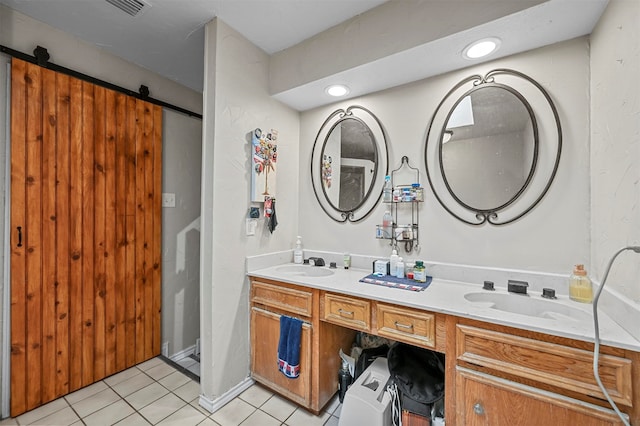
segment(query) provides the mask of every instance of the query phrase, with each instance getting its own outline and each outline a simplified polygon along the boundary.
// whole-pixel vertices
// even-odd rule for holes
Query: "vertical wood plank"
[[[115,117],[116,123],[115,132],[115,221],[116,241],[114,275],[115,282],[116,328],[116,368],[119,372],[127,367],[126,351],[132,349],[127,347],[126,334],[127,315],[126,290],[126,250],[127,246],[126,225],[126,181],[127,165],[126,148],[127,140],[126,130],[127,126],[126,99],[123,94],[115,94]]]
[[[28,389],[27,396],[27,409],[33,408],[41,404],[42,400],[42,245],[42,175],[41,171],[42,155],[42,105],[41,68],[30,63],[27,67],[27,171],[26,204],[28,208],[28,214],[26,218],[26,231],[25,240],[27,247],[26,259],[27,277],[27,376]]]
[[[162,154],[163,150],[162,141],[162,128],[163,112],[160,106],[154,105],[153,108],[153,166],[153,187],[152,191],[153,211],[152,215],[153,223],[152,259],[153,271],[152,285],[153,297],[153,335],[152,356],[156,356],[160,354],[161,350],[161,341],[162,277],[161,269],[162,261],[162,207],[161,203],[162,193]]]
[[[136,252],[137,243],[136,236],[136,214],[137,210],[136,197],[136,177],[137,133],[136,102],[134,98],[128,97],[126,107],[127,117],[125,149],[126,165],[126,181],[125,232],[126,236],[125,257],[125,274],[126,302],[125,306],[126,314],[126,345],[128,349],[126,355],[126,366],[129,367],[137,363],[137,333],[138,327],[137,310],[138,306]]]
[[[13,58],[11,76],[11,221],[10,238],[11,256],[10,260],[11,276],[11,389],[10,408],[12,417],[26,411],[26,394],[27,390],[26,371],[26,266],[25,262],[26,254],[24,242],[26,222],[26,79],[26,63]],[[18,228],[22,231],[22,237],[19,241]]]
[[[146,279],[145,246],[145,194],[146,190],[145,183],[144,160],[144,103],[141,101],[136,101],[136,187],[135,236],[136,260],[135,264],[136,276],[136,362],[141,362],[146,359],[145,348],[146,339],[145,326],[145,287]]]
[[[116,245],[116,166],[116,134],[117,128],[116,105],[116,93],[107,89],[105,103],[106,110],[105,119],[106,128],[104,172],[105,176],[105,244],[104,252],[105,270],[105,285],[106,289],[105,298],[105,375],[108,376],[116,372],[116,283],[115,279],[116,269],[115,263]]]
[[[69,390],[74,391],[83,386],[83,355],[84,318],[83,303],[84,297],[83,274],[83,260],[84,256],[83,247],[83,170],[82,166],[84,154],[83,149],[83,83],[79,80],[73,78],[69,80],[70,88],[70,113],[69,180],[69,287],[71,299],[69,305]]]
[[[145,317],[144,326],[145,332],[144,349],[145,359],[153,357],[153,324],[154,316],[153,293],[153,224],[154,226],[153,217],[154,208],[153,201],[153,187],[154,183],[153,166],[153,122],[154,116],[152,112],[152,105],[148,103],[140,101],[143,105],[144,110],[143,157],[144,191],[144,243],[143,247],[144,255],[144,261],[143,265],[145,278],[144,283]]]
[[[56,397],[56,321],[55,315],[56,305],[56,208],[56,136],[57,132],[56,91],[56,77],[53,71],[42,69],[42,161],[41,165],[42,181],[42,254],[42,327],[42,404],[51,401]]]
[[[105,118],[105,89],[97,86],[94,89],[94,165],[93,169],[94,175],[94,288],[94,340],[95,344],[94,359],[94,380],[99,380],[105,377],[105,345],[106,313],[105,309],[106,289],[105,254],[106,237],[105,220],[106,213],[105,194],[106,189],[105,152],[106,123]]]
[[[56,397],[69,393],[69,359],[70,341],[69,337],[70,323],[69,307],[70,273],[70,246],[69,242],[70,232],[70,202],[69,198],[70,190],[70,129],[69,110],[70,106],[69,77],[62,74],[57,74],[56,108],[57,112],[57,139],[56,161],[57,165],[56,176],[57,181],[56,216],[56,261],[57,267],[56,280],[57,284],[56,291]]]
[[[94,130],[93,126],[94,108],[94,86],[82,81],[83,91],[83,102],[82,106],[83,112],[82,131],[83,147],[82,170],[82,207],[83,223],[82,236],[83,240],[82,273],[83,299],[83,334],[82,357],[83,361],[82,370],[82,385],[86,386],[94,382],[94,351],[95,347],[94,308],[95,304],[94,297],[94,210],[94,192],[95,187],[94,176]]]

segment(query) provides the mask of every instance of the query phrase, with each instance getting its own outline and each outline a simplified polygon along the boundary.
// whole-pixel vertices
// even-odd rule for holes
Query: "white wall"
[[[492,0],[480,1],[445,1],[429,2],[427,8],[424,1],[390,1],[333,27],[300,43],[272,55],[270,66],[270,93],[277,94],[329,76],[433,41],[484,24],[543,2],[543,0],[524,0],[514,1]],[[390,77],[377,75],[373,77],[386,79]]]
[[[200,250],[200,213],[202,138],[202,120],[164,109],[163,118],[163,135],[165,142],[163,148],[163,192],[175,194],[175,208],[163,208],[162,227],[162,342],[168,342],[168,355],[172,356],[196,344],[196,339],[200,337],[199,294]]]
[[[151,96],[193,111],[198,113],[202,111],[202,95],[176,83],[140,67],[127,62],[60,30],[54,28],[0,5],[0,44],[30,54],[38,44],[47,48],[51,56],[51,62],[58,64],[136,91],[142,83],[150,88]],[[178,180],[184,179],[185,169],[195,173],[200,168],[200,159],[193,149],[199,152],[201,140],[199,128],[200,120],[190,119],[174,113],[166,113],[163,125],[165,134],[164,145],[165,154],[171,153],[176,149],[182,149],[182,156],[165,155],[164,164],[163,188],[173,181],[172,175]],[[0,53],[0,193],[0,221],[4,224],[6,219],[4,212],[4,195],[8,185],[5,181],[5,151],[8,143],[5,134],[7,123],[4,109],[7,98],[5,83],[7,75],[6,64],[10,61],[8,56]],[[163,226],[169,229],[193,218],[190,212],[183,217],[175,210],[168,216],[165,208]],[[164,283],[163,290],[165,295],[174,293],[171,289],[171,278],[163,274]],[[170,247],[176,236],[163,232],[163,247]],[[198,330],[198,315],[193,315],[191,324],[185,324],[184,328]],[[189,198],[187,189],[175,189],[178,201],[182,197]],[[185,120],[191,120],[191,131],[183,133]],[[0,227],[0,240],[5,241],[4,227]],[[195,192],[199,197],[198,182],[194,182]],[[164,332],[169,320],[163,317]],[[198,267],[192,263],[187,266],[193,270]],[[0,260],[0,276],[2,276],[3,264]],[[163,300],[163,304],[173,304],[173,301]],[[5,292],[4,279],[0,291]],[[0,354],[9,353],[5,348]],[[4,259],[4,251],[0,250],[0,254]],[[1,388],[0,392],[5,392],[6,388]],[[200,201],[191,199],[187,202]],[[1,336],[4,325],[0,329]],[[168,338],[165,332],[163,338]]]
[[[13,49],[29,54],[39,45],[46,48],[51,56],[50,61],[57,64],[124,87],[137,92],[139,87],[143,84],[149,87],[151,97],[168,102],[198,113],[202,112],[202,95],[175,82],[134,64],[128,62],[76,37],[61,30],[54,28],[11,9],[0,5],[0,43]]]
[[[589,263],[590,220],[589,219],[589,45],[586,37],[573,40],[369,95],[360,98],[305,112],[301,114],[300,175],[300,232],[308,248],[332,251],[384,256],[391,254],[388,243],[375,239],[375,225],[381,222],[385,207],[380,204],[369,218],[356,224],[334,222],[323,213],[313,195],[309,172],[310,157],[315,134],[326,117],[334,110],[354,104],[363,105],[377,115],[385,129],[390,147],[390,169],[398,167],[402,156],[407,154],[412,165],[420,169],[420,183],[428,187],[423,155],[428,124],[439,102],[453,85],[472,74],[483,74],[492,69],[505,67],[523,72],[539,82],[550,94],[559,112],[563,128],[564,146],[557,176],[545,198],[533,211],[515,223],[498,227],[489,225],[474,227],[461,223],[451,216],[437,203],[430,189],[425,189],[425,202],[420,205],[420,252],[413,259],[568,274],[575,263]]]
[[[201,328],[203,345],[201,349],[201,383],[204,399],[210,403],[249,376],[249,285],[245,273],[245,256],[290,249],[294,246],[298,225],[298,166],[299,114],[269,97],[268,90],[268,55],[252,44],[222,21],[216,19],[206,25],[205,46],[205,64],[203,149],[201,276]],[[261,219],[255,236],[245,236],[245,222],[249,207],[263,205],[250,202],[250,175],[252,162],[250,133],[257,128],[278,130],[277,190],[276,199],[278,226],[272,235],[265,227],[265,220]]]
[[[640,2],[633,0],[612,0],[591,36],[591,92],[592,142],[591,165],[592,258],[595,275],[600,280],[608,261],[615,251],[625,245],[640,245],[640,26]],[[619,257],[606,285],[638,303],[640,298],[640,256],[627,252]]]

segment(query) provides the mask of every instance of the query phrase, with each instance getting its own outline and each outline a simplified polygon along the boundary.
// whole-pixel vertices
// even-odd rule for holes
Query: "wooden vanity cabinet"
[[[592,373],[592,343],[509,327],[331,292],[253,278],[251,294],[251,344],[252,376],[257,381],[314,412],[319,412],[337,390],[338,348],[348,351],[357,330],[445,353],[445,415],[447,425],[471,426],[614,425],[622,424],[598,388]],[[601,379],[621,411],[629,415],[632,426],[640,426],[640,353],[602,345],[599,368]],[[280,313],[304,319],[301,366],[302,374],[298,381],[287,379],[277,371],[276,359]]]
[[[253,379],[283,396],[317,414],[329,401],[337,391],[337,374],[340,366],[339,349],[349,352],[355,336],[355,331],[320,321],[319,308],[319,290],[312,289],[264,279],[252,278],[251,283],[251,294],[250,298],[251,310],[250,331],[251,347],[251,375]],[[281,314],[299,318],[304,322],[301,336],[300,375],[296,380],[288,378],[278,370],[277,357]]]

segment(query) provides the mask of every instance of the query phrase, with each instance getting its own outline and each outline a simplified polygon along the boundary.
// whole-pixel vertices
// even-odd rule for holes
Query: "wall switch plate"
[[[246,221],[246,235],[249,236],[254,236],[256,231],[258,220],[256,219],[251,218],[247,218]]]
[[[162,207],[175,207],[175,193],[162,193]]]

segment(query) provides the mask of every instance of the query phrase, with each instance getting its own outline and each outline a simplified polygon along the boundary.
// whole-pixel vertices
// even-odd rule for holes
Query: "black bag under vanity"
[[[429,350],[401,343],[392,345],[387,355],[390,378],[396,385],[401,398],[402,409],[421,416],[430,417],[432,405],[444,397],[445,370],[444,365],[444,354]]]

